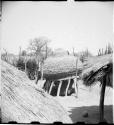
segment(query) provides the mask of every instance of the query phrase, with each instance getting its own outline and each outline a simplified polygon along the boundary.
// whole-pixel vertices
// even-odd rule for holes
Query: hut
[[[101,88],[100,101],[99,109],[100,113],[100,122],[103,122],[104,120],[104,102],[105,90],[106,86],[113,87],[113,65],[112,54],[108,54],[108,55],[99,56],[90,58],[85,62],[83,66],[83,70],[81,76],[83,80],[83,83],[87,86],[91,86],[95,84],[95,83],[99,83],[96,81],[100,81],[101,85],[100,84]]]
[[[2,98],[2,100],[0,97],[0,105],[1,113],[0,115],[1,123],[7,123],[13,121],[17,122],[18,123],[29,123],[33,122],[48,123],[58,122],[67,123],[72,123],[71,119],[70,118],[67,114],[67,113],[64,109],[53,97],[46,93],[41,89],[39,88],[33,83],[29,80],[25,73],[16,69],[16,68],[9,64],[3,61],[1,63],[1,82],[0,87],[1,89],[0,94]]]
[[[44,63],[44,68],[43,73],[44,71],[44,77],[46,80],[46,81],[44,85],[43,89],[49,93],[50,95],[57,96],[65,96],[70,95],[75,92],[76,92],[76,94],[78,89],[76,88],[77,82],[78,78],[79,80],[79,75],[81,72],[82,68],[82,64],[80,60],[76,57],[72,56],[68,55],[70,56],[66,55],[68,56],[59,56],[47,58]],[[74,89],[73,87],[74,84]]]

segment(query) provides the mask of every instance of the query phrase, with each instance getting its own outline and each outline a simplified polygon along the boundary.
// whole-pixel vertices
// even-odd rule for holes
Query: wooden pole
[[[19,48],[19,56],[21,56],[21,45]]]
[[[54,81],[52,81],[49,91],[49,94],[51,94],[52,86],[53,88]]]
[[[46,44],[46,53],[45,60],[47,57],[47,52],[48,54],[47,50],[48,52],[47,48],[48,50],[47,46],[47,42]]]
[[[27,75],[27,55],[25,55],[25,72]]]
[[[37,84],[38,83],[39,75],[38,70],[39,72],[39,61],[37,57],[36,56],[37,61],[36,59],[37,64],[36,75],[36,79],[35,83]]]
[[[75,56],[74,51],[74,46],[73,49],[73,56]]]
[[[69,86],[70,84],[70,80],[72,79],[68,79],[68,84],[66,90],[65,96],[67,96]]]
[[[57,92],[57,96],[61,95],[60,94],[60,91],[62,83],[62,79],[59,84]]]
[[[106,76],[104,76],[101,82],[102,82],[101,88],[100,101],[99,112],[100,110],[100,122],[103,122],[104,120],[104,98],[105,94],[106,82]]]
[[[76,77],[74,81],[75,89],[75,93],[78,98],[78,90],[77,77],[77,69],[78,59],[77,57],[76,64]]]
[[[42,61],[41,68],[41,80],[43,80],[43,63]]]

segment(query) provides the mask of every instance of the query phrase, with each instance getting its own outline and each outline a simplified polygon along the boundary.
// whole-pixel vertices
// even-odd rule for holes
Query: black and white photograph
[[[114,91],[113,84],[113,57],[114,25],[114,1],[108,1],[104,2],[100,1],[83,1],[68,0],[64,1],[1,1],[0,6],[0,52],[1,56],[0,65],[1,74],[0,91],[0,123],[3,124],[29,123],[34,124],[34,123],[45,124],[55,123],[72,124],[79,122],[87,124],[94,124],[103,123],[114,124],[114,104],[113,95]]]

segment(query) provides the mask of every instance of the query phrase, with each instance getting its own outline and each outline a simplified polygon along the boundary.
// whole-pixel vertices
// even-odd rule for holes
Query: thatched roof
[[[64,123],[73,123],[67,114],[67,113],[63,108],[54,98],[47,94],[41,89],[37,88],[37,86],[29,80],[24,72],[18,70],[9,64],[5,63],[7,62],[2,61],[1,66],[1,74],[2,92],[1,90],[2,98],[2,104],[1,108],[2,112],[2,121],[3,123],[7,123],[9,121],[15,121],[19,123],[29,123],[33,121],[38,121],[41,123],[52,123],[56,121],[60,121]]]
[[[76,74],[76,60],[77,58],[73,56],[62,56],[58,57],[51,57],[46,59],[44,63],[44,78],[49,79],[57,79],[64,78],[68,76],[72,76]],[[82,64],[80,60],[78,60],[78,64],[77,69],[78,75],[79,73],[80,71],[81,73],[82,68]]]
[[[110,78],[111,79],[107,81],[110,81],[106,84],[109,86],[113,86],[112,78],[113,70],[113,63],[112,54],[107,54],[109,55],[100,56],[89,58],[88,59],[84,64],[83,66],[83,70],[81,76],[83,80],[85,85],[89,86],[94,84],[95,82],[99,80],[100,81],[104,75],[109,74]]]

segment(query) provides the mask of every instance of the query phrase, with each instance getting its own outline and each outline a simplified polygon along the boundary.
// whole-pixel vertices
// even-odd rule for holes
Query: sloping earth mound
[[[67,114],[67,113],[63,108],[54,98],[47,94],[42,90],[40,89],[29,80],[24,72],[18,70],[14,67],[10,65],[3,61],[1,63],[1,93],[2,97],[1,110],[1,115],[2,123],[6,123],[10,121],[15,121],[18,123],[30,123],[33,121],[37,121],[41,123],[52,123],[56,121],[59,121],[65,123],[73,123]]]

